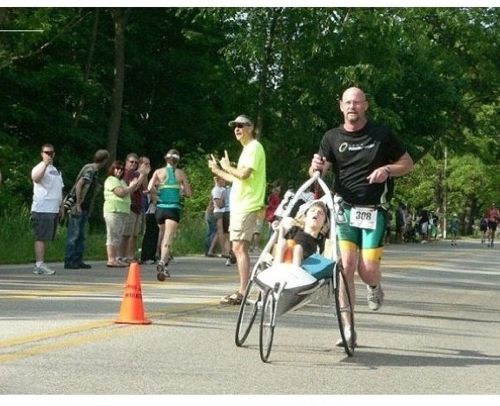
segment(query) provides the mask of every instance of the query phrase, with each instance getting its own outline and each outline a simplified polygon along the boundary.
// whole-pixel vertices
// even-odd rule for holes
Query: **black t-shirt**
[[[302,246],[303,250],[303,259],[305,259],[311,255],[317,252],[319,246],[321,252],[324,246],[324,239],[321,234],[316,238],[309,234],[305,232],[298,226],[292,226],[287,232],[284,237],[286,239],[293,239],[297,244]]]
[[[351,132],[344,130],[343,126],[327,131],[323,137],[318,153],[332,163],[335,176],[334,190],[343,197],[347,203],[362,205],[374,205],[387,203],[392,196],[393,184],[392,177],[383,183],[369,184],[366,178],[377,168],[397,161],[407,151],[404,147],[388,128],[368,121],[360,131]]]

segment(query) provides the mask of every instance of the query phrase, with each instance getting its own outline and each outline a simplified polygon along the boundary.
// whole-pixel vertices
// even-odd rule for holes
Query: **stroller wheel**
[[[335,306],[337,315],[338,325],[340,331],[341,339],[344,348],[347,355],[351,356],[353,355],[356,344],[354,325],[354,321],[353,308],[349,291],[347,287],[347,282],[343,270],[342,263],[338,262],[334,272],[335,272],[335,288],[334,292],[335,300]]]
[[[271,351],[273,340],[274,333],[275,309],[276,304],[274,295],[272,289],[268,289],[264,295],[263,302],[261,318],[260,332],[259,343],[261,360],[264,362],[267,362]]]
[[[251,280],[250,280],[247,286],[239,311],[236,328],[235,337],[235,344],[239,347],[243,345],[248,336],[257,314],[260,301],[262,296],[261,291],[257,285]]]

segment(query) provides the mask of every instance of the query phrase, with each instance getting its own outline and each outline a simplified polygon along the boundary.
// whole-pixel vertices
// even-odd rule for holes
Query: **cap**
[[[247,126],[252,126],[254,125],[252,121],[248,116],[244,115],[239,115],[232,121],[231,121],[228,123],[229,127],[233,127],[236,124],[243,124]]]

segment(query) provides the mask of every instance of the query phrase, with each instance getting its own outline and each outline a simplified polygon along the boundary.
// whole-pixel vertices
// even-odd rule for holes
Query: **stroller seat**
[[[323,279],[331,277],[333,273],[335,263],[332,261],[319,254],[313,254],[304,260],[302,264],[302,268],[308,273],[317,279]]]

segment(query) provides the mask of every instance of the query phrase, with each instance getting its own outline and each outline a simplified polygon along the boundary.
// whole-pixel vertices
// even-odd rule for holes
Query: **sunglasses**
[[[50,156],[53,156],[54,155],[54,151],[41,151],[44,153]]]
[[[238,124],[234,124],[233,128],[241,128],[239,129],[246,127],[250,125],[246,124],[236,123]]]

